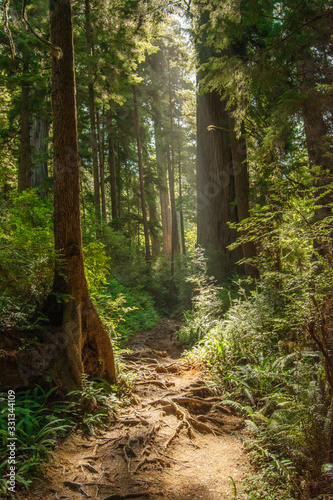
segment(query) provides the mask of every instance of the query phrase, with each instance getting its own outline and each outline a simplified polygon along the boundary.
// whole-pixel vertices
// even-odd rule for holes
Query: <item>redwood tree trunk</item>
[[[156,149],[157,172],[159,183],[159,194],[161,211],[161,215],[163,238],[163,251],[164,255],[170,257],[171,255],[171,215],[169,199],[169,195],[167,181],[167,174],[166,155],[162,144],[161,131],[157,123],[157,120],[154,120],[155,145]]]
[[[234,205],[235,195],[234,175],[230,139],[228,114],[225,108],[225,104],[218,93],[214,91],[199,96],[197,104],[197,207],[198,243],[206,250],[208,269],[209,273],[215,276],[218,280],[222,280],[226,274],[230,274],[240,269],[235,263],[243,257],[241,249],[230,251],[226,248],[237,239],[237,234],[235,230],[229,228],[228,222],[238,222],[237,210]],[[206,128],[211,125],[218,127],[210,131]]]
[[[136,91],[137,88],[133,87],[133,91],[135,120],[135,124],[137,143],[138,157],[139,177],[140,185],[141,205],[143,222],[145,243],[145,258],[148,264],[151,260],[148,223],[147,219],[146,200],[144,184],[144,176],[142,158],[142,152],[141,135],[138,110],[138,105]]]
[[[93,75],[91,68],[88,68],[89,75],[88,80],[88,100],[89,114],[90,120],[92,157],[93,165],[94,187],[94,197],[95,215],[97,223],[100,223],[101,209],[100,195],[99,174],[98,157],[97,136],[96,131],[95,108],[94,88]],[[93,41],[90,14],[90,0],[85,0],[85,29],[87,45],[87,52],[88,56],[93,55]]]
[[[89,296],[84,270],[80,216],[79,181],[79,165],[76,109],[73,37],[70,1],[51,0],[50,6],[51,28],[51,43],[62,50],[62,58],[52,57],[52,86],[54,195],[54,227],[55,249],[60,256],[56,268],[52,294],[48,310],[50,319],[61,328],[61,344],[54,358],[51,371],[52,379],[65,391],[81,388],[83,384],[82,378],[84,371],[89,374],[103,378],[112,383],[116,380],[112,346],[108,335]],[[61,305],[56,301],[62,298]]]
[[[20,125],[21,129],[20,138],[20,156],[18,174],[18,192],[21,193],[25,190],[31,187],[31,157],[30,134],[30,104],[29,100],[30,92],[30,83],[24,79],[28,75],[29,69],[29,61],[27,55],[23,54],[23,72],[24,76],[22,80],[21,87],[21,121]]]

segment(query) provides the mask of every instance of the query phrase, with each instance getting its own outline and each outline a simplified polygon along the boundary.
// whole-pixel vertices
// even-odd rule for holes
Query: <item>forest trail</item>
[[[98,437],[86,437],[75,433],[67,438],[55,451],[53,460],[29,493],[18,495],[18,499],[82,499],[87,498],[109,500],[136,498],[140,499],[197,500],[221,500],[235,498],[233,480],[237,485],[237,499],[247,498],[242,492],[241,482],[250,466],[240,441],[233,435],[241,426],[241,420],[233,415],[227,408],[216,405],[222,397],[207,386],[208,382],[198,366],[180,358],[182,349],[176,341],[176,332],[180,322],[164,318],[151,330],[138,333],[127,346],[133,352],[125,356],[127,368],[135,374],[135,386],[131,403],[121,408],[112,421],[109,430],[99,433]]]

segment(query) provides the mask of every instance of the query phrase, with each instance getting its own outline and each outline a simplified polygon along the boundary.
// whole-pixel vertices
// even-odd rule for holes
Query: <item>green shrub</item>
[[[15,430],[16,462],[16,481],[19,486],[28,488],[36,474],[41,471],[42,464],[53,447],[59,437],[64,436],[73,425],[73,420],[69,414],[70,410],[68,404],[53,400],[54,388],[47,391],[38,386],[30,390],[17,392],[15,400],[15,419],[16,426]],[[7,484],[6,477],[8,470],[8,450],[7,446],[8,432],[8,394],[0,393],[0,453],[3,460],[0,466],[0,484],[2,493],[6,494]]]
[[[138,330],[151,328],[158,321],[159,316],[155,309],[153,300],[150,295],[139,287],[129,290],[119,283],[115,279],[111,279],[103,294],[99,294],[94,296],[95,301],[100,315],[109,332],[112,339],[116,341],[118,346],[124,345],[132,336]]]
[[[181,338],[191,344],[196,343],[187,354],[191,358],[197,358],[206,364],[214,384],[224,387],[226,399],[223,404],[231,406],[245,417],[247,447],[251,452],[253,462],[263,473],[251,478],[252,493],[248,492],[251,498],[281,498],[290,499],[293,493],[298,498],[311,498],[311,482],[317,481],[321,474],[321,466],[329,462],[332,425],[332,401],[329,391],[326,361],[324,364],[324,351],[320,352],[317,343],[306,332],[310,325],[317,325],[314,333],[324,344],[329,340],[325,328],[332,307],[333,297],[327,293],[331,272],[327,267],[321,274],[321,279],[314,275],[310,281],[308,273],[297,277],[278,273],[266,273],[251,292],[240,285],[238,298],[233,300],[226,313],[222,314],[223,304],[213,284],[203,280],[192,310],[186,317],[185,325],[180,332]],[[265,475],[265,485],[261,486],[256,483],[263,474]]]
[[[0,222],[0,328],[16,327],[23,328],[28,328],[32,321],[36,321],[42,303],[49,292],[52,284],[54,261],[52,219],[53,210],[49,199],[41,200],[37,195],[34,189],[18,194],[12,192],[9,207],[1,211]]]

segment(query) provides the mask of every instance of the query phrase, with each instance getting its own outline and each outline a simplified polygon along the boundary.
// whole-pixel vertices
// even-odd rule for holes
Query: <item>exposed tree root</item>
[[[169,462],[159,457],[155,457],[151,458],[145,457],[140,461],[135,470],[136,473],[141,467],[142,467],[146,464],[154,464],[158,463],[163,467],[161,468],[170,466]]]

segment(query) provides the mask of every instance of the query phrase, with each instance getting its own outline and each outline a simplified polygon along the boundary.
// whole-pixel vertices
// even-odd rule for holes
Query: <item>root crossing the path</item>
[[[106,500],[137,499],[199,500],[246,499],[246,495],[242,493],[242,481],[249,469],[249,464],[240,440],[235,437],[235,433],[241,426],[241,419],[233,415],[229,409],[223,405],[223,394],[210,386],[199,365],[180,358],[182,347],[177,343],[176,334],[179,324],[176,320],[163,319],[151,330],[137,334],[128,345],[132,353],[125,355],[125,365],[132,375],[134,388],[132,401],[118,411],[107,430],[102,432],[96,437],[85,437],[80,434],[74,434],[67,438],[55,452],[52,462],[30,492],[17,497],[21,499],[81,499],[88,498]]]

